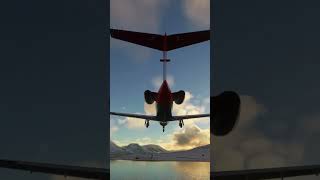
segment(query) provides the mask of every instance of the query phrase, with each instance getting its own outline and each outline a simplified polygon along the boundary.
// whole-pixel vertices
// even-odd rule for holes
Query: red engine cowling
[[[148,104],[152,104],[156,99],[157,97],[157,93],[155,92],[151,92],[150,90],[146,90],[144,93],[145,102]]]
[[[185,91],[181,90],[172,94],[173,95],[173,99],[176,104],[178,104],[178,105],[183,103],[185,96]]]

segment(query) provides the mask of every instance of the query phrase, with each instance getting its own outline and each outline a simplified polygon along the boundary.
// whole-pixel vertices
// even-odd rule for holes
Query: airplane
[[[168,62],[171,60],[167,58],[167,51],[168,51],[198,43],[210,40],[210,31],[208,30],[196,32],[180,34],[168,35],[167,34],[161,35],[128,31],[113,29],[110,30],[111,37],[121,40],[162,51],[163,53],[163,58],[159,61],[163,63],[163,81],[158,91],[159,92],[153,92],[147,89],[144,93],[145,102],[148,104],[156,103],[156,115],[145,115],[125,113],[111,112],[109,113],[112,115],[137,118],[141,119],[145,119],[145,125],[147,129],[149,126],[149,121],[158,121],[162,127],[164,133],[165,127],[170,121],[179,121],[180,128],[182,128],[184,124],[183,120],[188,119],[208,117],[211,115],[209,114],[197,114],[193,115],[173,116],[172,113],[173,102],[178,105],[182,104],[184,100],[185,96],[185,91],[182,90],[172,93],[169,87],[168,83],[166,79],[166,67]]]
[[[87,167],[64,165],[44,163],[21,161],[0,159],[0,167],[5,168],[23,170],[28,171],[32,173],[35,172],[51,174],[74,177],[93,179],[104,180],[110,179],[110,169],[101,168]],[[218,95],[210,97],[210,104],[211,102],[210,110],[213,120],[210,124],[210,129],[213,134],[217,136],[224,136],[230,133],[236,125],[238,118],[240,106],[240,99],[236,92],[226,91]],[[308,166],[280,167],[276,168],[254,169],[246,170],[224,171],[212,171],[210,179],[219,180],[254,180],[293,177],[308,175],[316,175],[320,174],[320,165],[310,165]],[[199,37],[206,39],[210,31],[203,31],[201,32],[193,32],[189,33],[173,35],[166,37],[177,43],[168,45],[167,50],[180,46],[190,44],[191,42],[183,39],[181,35],[189,35],[185,37],[191,37],[197,34],[199,35],[198,40],[204,40]],[[150,36],[146,37],[144,33],[133,32],[139,34],[134,38],[136,42],[140,42],[144,44],[148,44],[153,47],[161,48],[161,38],[164,36],[158,35]],[[127,32],[117,30],[115,31],[111,29],[111,32]],[[130,35],[131,32],[127,31]]]

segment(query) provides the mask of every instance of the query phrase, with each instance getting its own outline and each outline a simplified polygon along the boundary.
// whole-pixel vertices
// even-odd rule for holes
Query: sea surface
[[[112,180],[210,180],[210,162],[197,162],[175,161],[138,161],[116,160],[111,160],[110,165],[111,174],[110,176]]]

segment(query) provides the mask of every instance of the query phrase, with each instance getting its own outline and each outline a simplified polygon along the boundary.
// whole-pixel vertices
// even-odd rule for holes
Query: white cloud
[[[127,119],[126,117],[126,126],[130,129],[136,129],[145,128],[144,121],[143,119],[135,118],[128,117]]]
[[[165,13],[164,9],[168,4],[168,0],[114,0],[110,0],[110,16],[110,24],[111,28],[121,29],[135,31],[154,33],[160,33],[160,27],[161,23],[162,13]],[[149,59],[151,54],[153,50],[148,48],[117,40],[111,38],[111,48],[116,48],[128,52],[133,59],[140,62]]]
[[[115,120],[111,117],[110,118],[110,135],[113,136],[113,134],[117,132],[119,129],[118,124],[117,126],[117,121]]]
[[[110,128],[110,134],[112,135],[120,129],[116,126],[114,126]]]
[[[111,27],[116,27],[116,28],[132,30],[136,31],[151,32],[155,33],[159,32],[161,21],[162,13],[167,13],[163,10],[168,4],[169,1],[165,0],[110,0],[110,16],[111,14],[110,21]]]
[[[125,127],[129,129],[141,129],[145,127],[144,122],[145,122],[144,119],[128,117],[119,117],[116,119],[112,118],[110,124],[111,135],[118,131],[122,128],[120,127]],[[142,113],[136,112],[132,114],[140,114]]]
[[[198,105],[196,105],[191,101],[194,100],[194,97],[190,92],[186,91],[185,94],[185,98],[184,102],[180,105],[173,104],[173,115],[186,115],[201,114],[208,113],[208,112],[210,108],[210,103],[206,102],[208,98],[204,98],[202,101],[200,98],[200,102],[202,102]],[[184,122],[187,126],[187,124],[200,123],[207,125],[209,128],[210,124],[210,119],[209,117],[207,118],[198,118],[185,120]]]
[[[172,133],[162,137],[161,136],[159,140],[157,140],[157,144],[164,148],[168,150],[175,150],[173,151],[180,150],[185,150],[194,148],[199,146],[206,145],[210,143],[210,130],[208,129],[203,129],[199,127],[195,124],[190,124],[183,127],[185,128],[180,129],[180,128],[176,130],[176,131]]]
[[[209,144],[210,142],[210,130],[208,129],[202,129],[197,126],[193,124],[193,125],[186,126],[185,128],[173,134],[173,139],[176,146],[188,147],[192,147],[191,148]]]
[[[207,29],[210,27],[210,0],[184,0],[183,3],[183,9],[186,16],[193,24],[195,26],[200,28]]]
[[[153,78],[152,79],[152,83],[155,89],[158,90],[160,87],[163,81],[163,77],[161,76],[157,76]],[[171,87],[173,87],[175,83],[174,77],[171,75],[167,75],[166,80],[167,78],[168,85]]]

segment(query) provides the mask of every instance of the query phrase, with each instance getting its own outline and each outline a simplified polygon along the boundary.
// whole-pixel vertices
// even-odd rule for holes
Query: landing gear
[[[149,126],[149,120],[145,120],[145,125],[147,129]]]
[[[165,126],[169,123],[166,121],[161,121],[160,124],[163,128],[163,133],[165,129]]]
[[[179,124],[180,128],[182,128],[184,124],[183,120],[179,120]]]

